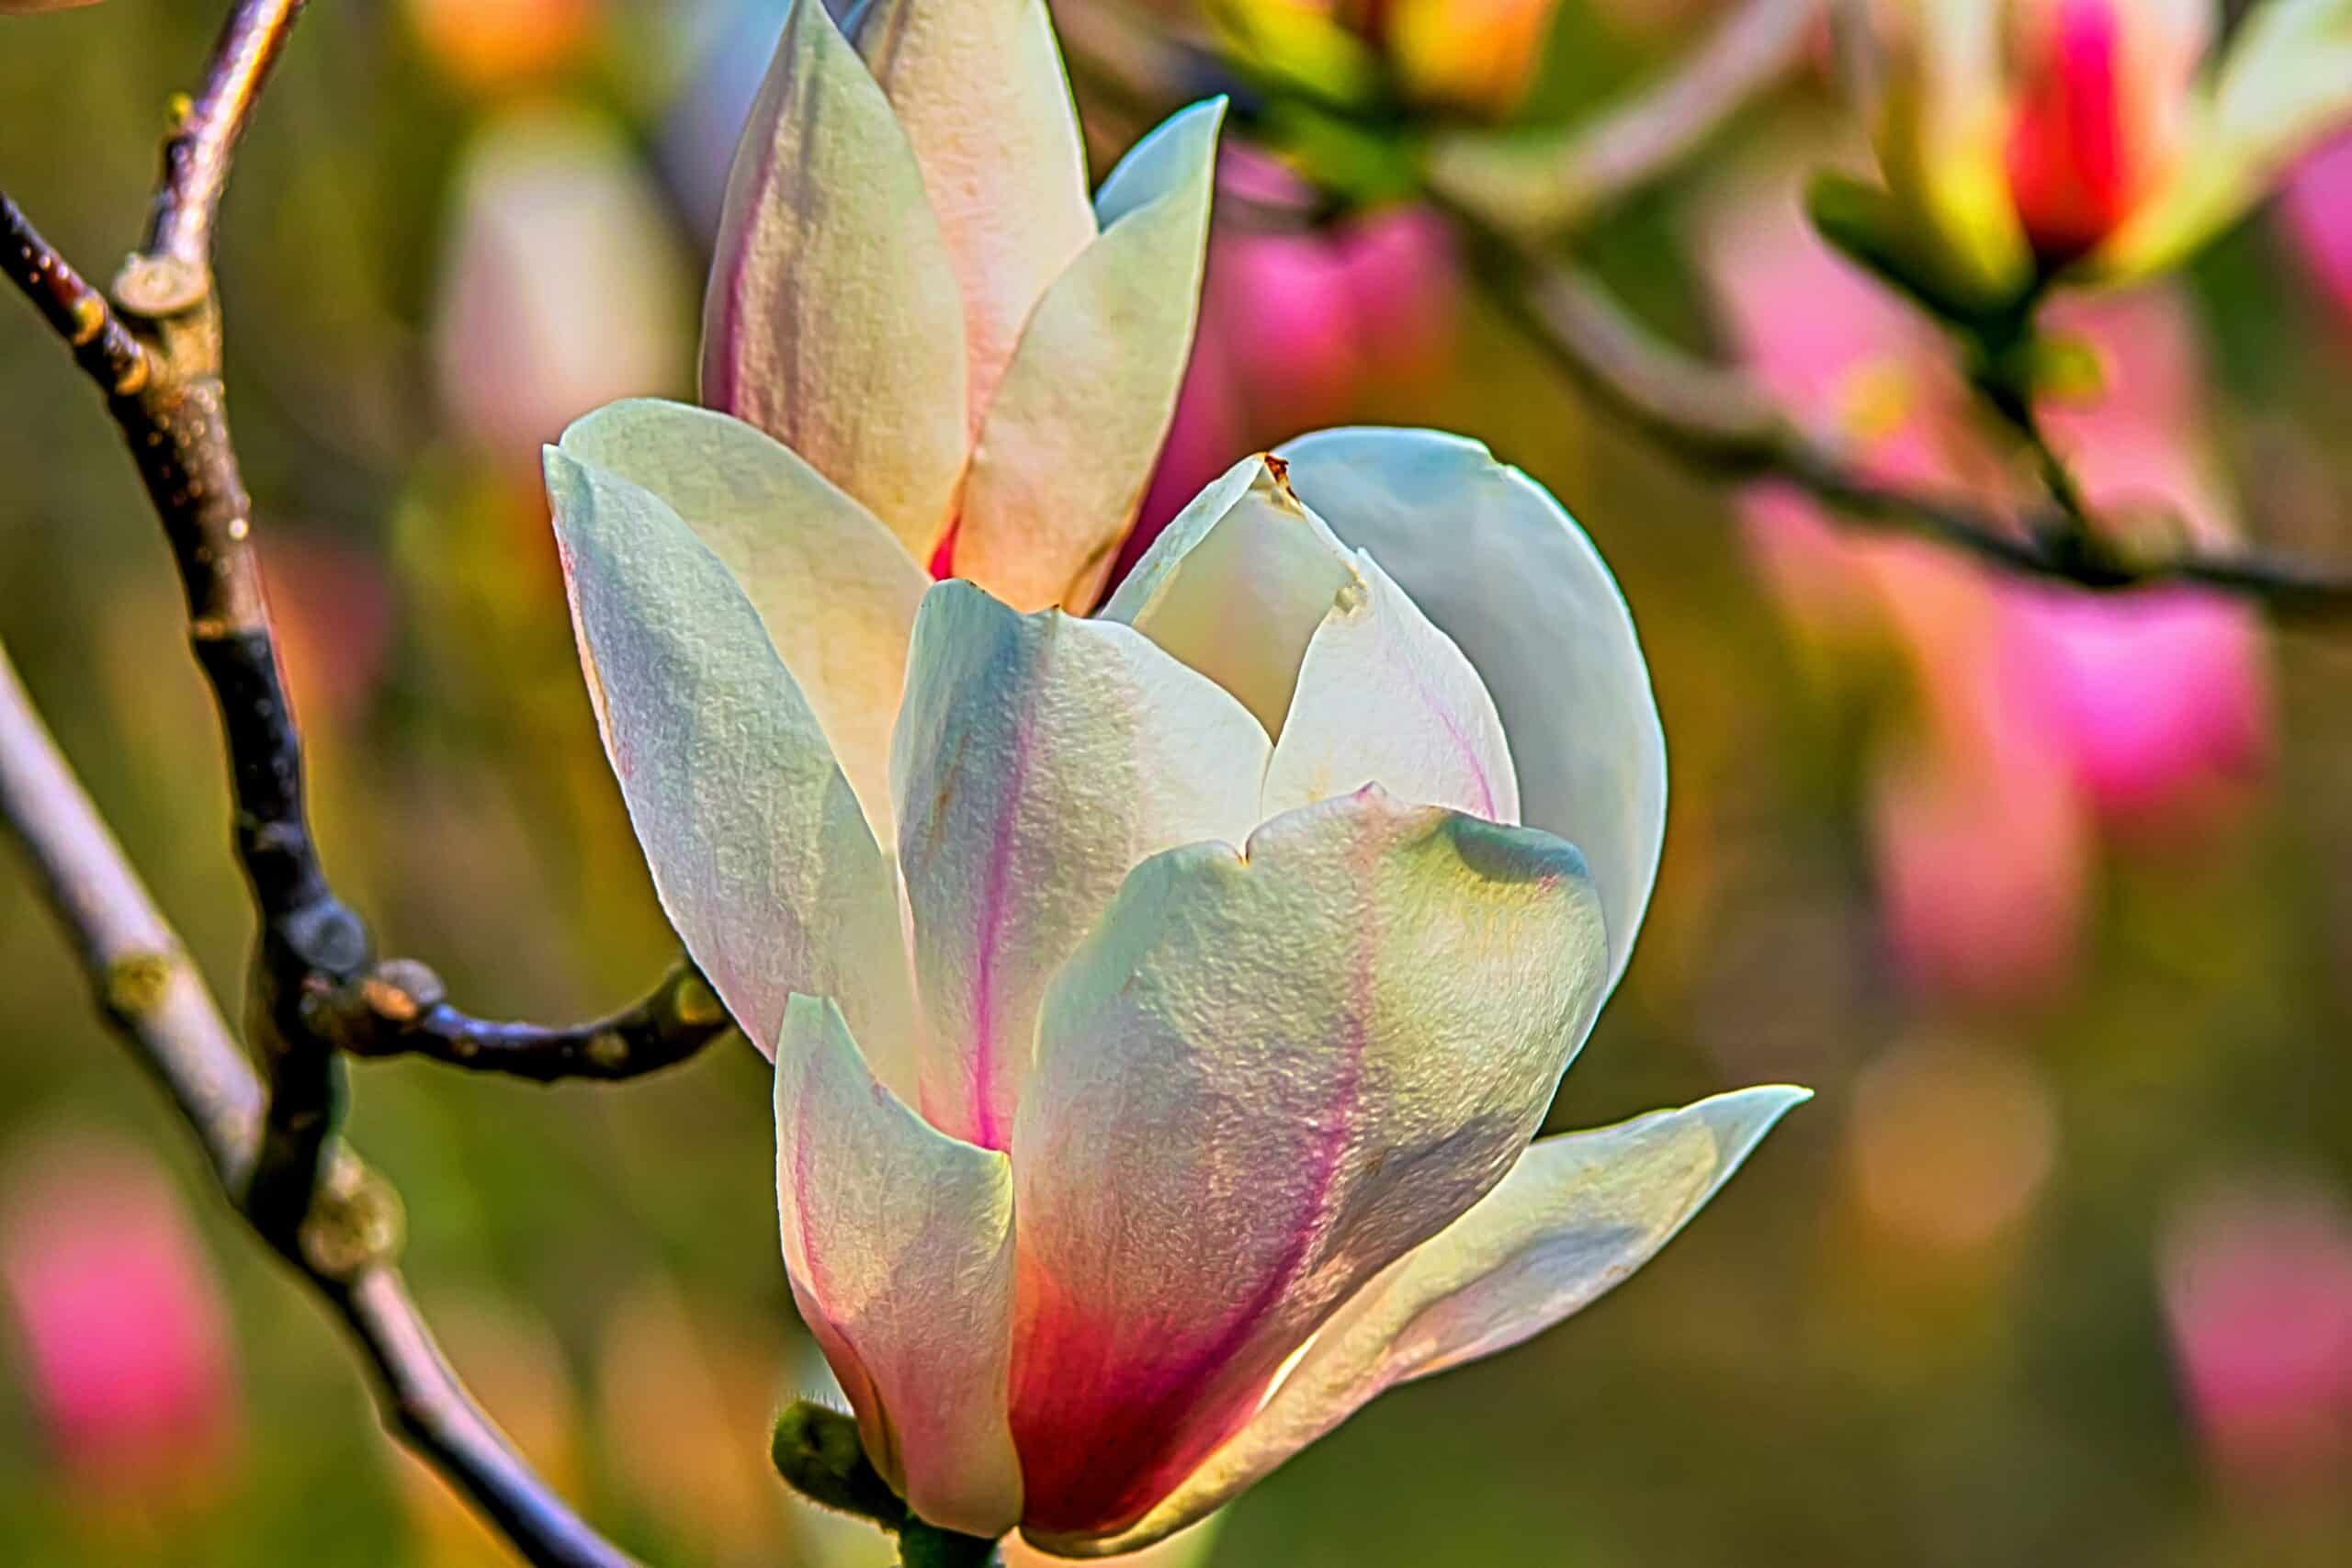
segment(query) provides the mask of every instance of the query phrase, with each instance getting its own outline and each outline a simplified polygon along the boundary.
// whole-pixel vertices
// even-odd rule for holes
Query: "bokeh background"
[[[1306,231],[1235,221],[1216,237],[1200,350],[1153,513],[1242,453],[1327,423],[1420,422],[1475,434],[1556,491],[1615,564],[1644,634],[1668,731],[1676,789],[1662,881],[1631,976],[1559,1095],[1554,1127],[1586,1126],[1768,1078],[1819,1089],[1679,1243],[1586,1316],[1514,1353],[1390,1395],[1240,1503],[1215,1552],[1219,1564],[2344,1563],[2352,1547],[2352,626],[2277,632],[2243,610],[2164,597],[2120,604],[2002,581],[1919,546],[1852,544],[1793,500],[1690,476],[1591,413],[1476,293],[1442,224],[1396,209]],[[593,733],[536,481],[537,444],[614,396],[690,393],[702,261],[734,131],[781,20],[782,0],[337,0],[314,6],[265,105],[228,205],[221,251],[232,396],[334,874],[393,950],[428,958],[475,1009],[550,1018],[600,1011],[652,980],[673,952]],[[101,1029],[65,948],[11,864],[0,877],[0,1549],[11,1563],[497,1562],[489,1540],[387,1442],[334,1329],[227,1214],[178,1122]],[[766,1081],[735,1042],[632,1087],[537,1089],[411,1064],[357,1066],[353,1134],[409,1200],[411,1274],[462,1369],[547,1472],[630,1548],[661,1563],[880,1563],[882,1542],[807,1532],[763,1461],[769,1416],[815,1378],[776,1258]],[[29,310],[0,308],[0,637],[204,968],[232,993],[248,934],[211,716],[188,659],[166,557],[108,423]],[[2103,501],[2165,500],[2203,532],[2352,560],[2352,142],[2172,285],[2072,311],[2107,373],[2052,420]],[[1819,251],[1795,219],[1794,180],[1849,146],[1821,74],[1802,73],[1682,174],[1610,217],[1580,246],[1638,310],[1684,344],[1740,359],[1894,472],[2004,484],[1932,334]],[[135,240],[167,95],[190,82],[220,15],[212,0],[120,0],[0,25],[0,181],[95,275]],[[1710,19],[1707,0],[1488,0],[1424,51],[1441,113],[1563,120],[1640,80]],[[1226,177],[1261,193],[1282,175],[1241,151]],[[1136,127],[1105,112],[1096,152],[1107,162]]]

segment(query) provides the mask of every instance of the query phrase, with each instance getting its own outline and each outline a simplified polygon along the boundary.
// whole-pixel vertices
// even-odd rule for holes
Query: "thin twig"
[[[37,715],[4,649],[0,649],[0,818],[25,852],[40,890],[74,943],[105,1014],[197,1133],[225,1190],[243,1190],[262,1143],[265,1089],[171,930]],[[529,1562],[556,1568],[626,1568],[632,1561],[596,1535],[537,1477],[458,1381],[409,1297],[397,1268],[400,1228],[398,1198],[348,1151],[339,1150],[302,1224],[281,1236],[255,1229],[340,1316],[374,1367],[385,1423],[496,1524]]]
[[[305,5],[305,0],[247,0],[234,7],[217,42],[198,92],[179,107],[164,147],[164,170],[153,209],[144,252],[200,270],[210,266],[214,224],[233,156],[269,72]]]
[[[643,999],[605,1018],[567,1028],[478,1019],[447,1003],[437,977],[421,964],[390,960],[336,994],[320,998],[311,1015],[311,1026],[351,1055],[372,1057],[415,1055],[454,1066],[539,1081],[634,1078],[684,1062],[732,1026],[723,1005],[697,969],[684,960]]]
[[[1453,130],[1437,136],[1430,151],[1430,179],[1453,199],[1476,209],[1483,220],[1530,243],[1574,229],[1678,166],[1761,93],[1785,77],[1800,58],[1826,6],[1826,0],[1747,0],[1663,76],[1630,90],[1615,106],[1560,133]]]
[[[2184,582],[2258,601],[2279,615],[2320,617],[2352,615],[2352,574],[2251,553],[2136,556],[2073,530],[2061,513],[2004,514],[1962,497],[1889,483],[1869,474],[1849,453],[1803,428],[1744,376],[1692,359],[1634,321],[1598,281],[1577,268],[1531,262],[1490,232],[1481,247],[1497,299],[1551,359],[1603,405],[1686,461],[1748,479],[1777,479],[1791,482],[1859,524],[1897,529],[1938,541],[2014,572],[2103,592]]]
[[[52,329],[72,347],[77,365],[111,395],[130,396],[145,385],[152,369],[144,348],[124,325],[98,289],[85,282],[39,232],[16,204],[0,192],[0,264]]]

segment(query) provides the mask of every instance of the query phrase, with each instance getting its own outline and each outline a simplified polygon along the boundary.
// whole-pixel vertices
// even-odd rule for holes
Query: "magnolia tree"
[[[259,931],[242,1029],[226,1023],[4,665],[0,667],[0,807],[87,964],[108,1018],[174,1096],[251,1226],[344,1318],[377,1376],[390,1423],[531,1562],[626,1562],[522,1462],[445,1364],[401,1282],[399,1203],[339,1133],[347,1058],[408,1055],[545,1080],[639,1077],[736,1032],[773,1063],[781,1256],[794,1298],[851,1410],[795,1404],[771,1434],[784,1482],[894,1534],[908,1563],[1193,1552],[1216,1510],[1387,1388],[1510,1347],[1589,1303],[1663,1247],[1805,1091],[1752,1088],[1594,1132],[1530,1140],[1634,952],[1663,844],[1667,750],[1633,615],[1591,541],[1543,488],[1460,435],[1359,427],[1217,457],[1222,473],[1152,536],[1130,539],[1178,404],[1194,332],[1221,138],[1238,125],[1281,171],[1227,197],[1299,225],[1321,210],[1418,204],[1461,234],[1498,301],[1600,400],[1696,464],[1792,481],[1830,518],[1915,530],[2007,570],[2104,592],[2177,582],[2292,614],[2352,607],[2352,579],[2103,514],[2048,430],[2043,396],[2078,358],[2042,310],[2054,296],[2177,265],[2352,106],[2352,4],[2268,0],[2212,63],[2205,7],[2098,0],[1853,6],[1833,20],[1880,178],[1825,175],[1809,194],[1816,230],[1962,347],[1966,382],[2039,478],[2018,507],[1891,477],[1734,374],[1656,341],[1565,255],[1577,237],[1833,37],[1829,6],[1753,0],[1677,69],[1600,117],[1536,141],[1479,121],[1523,87],[1547,7],[1232,4],[1199,36],[1109,6],[1069,7],[1070,62],[1110,101],[1172,110],[1091,192],[1063,51],[1043,0],[868,0],[847,17],[794,0],[737,152],[706,301],[700,405],[628,400],[580,419],[543,459],[584,684],[683,961],[636,1007],[577,1028],[489,1021],[458,1009],[420,963],[381,956],[325,876],[304,815],[302,744],[286,701],[222,394],[210,239],[231,159],[300,0],[243,0],[171,132],[149,232],[109,292],[92,288],[0,197],[8,274],[106,394],[181,571],[195,654],[219,701]]]

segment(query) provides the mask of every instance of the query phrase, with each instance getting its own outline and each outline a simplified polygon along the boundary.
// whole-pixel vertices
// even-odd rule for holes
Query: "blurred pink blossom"
[[[2216,1461],[2233,1478],[2263,1486],[2344,1476],[2352,1466],[2352,1215],[2339,1193],[2306,1181],[2224,1187],[2199,1194],[2175,1213],[2163,1236],[2159,1259],[2165,1310],[2184,1393]]]
[[[1124,575],[1172,515],[1241,455],[1358,416],[1367,387],[1407,383],[1432,372],[1452,352],[1457,271],[1445,225],[1423,209],[1394,208],[1320,230],[1250,228],[1247,220],[1222,221],[1212,233],[1194,351],[1174,420],[1136,528],[1126,540],[1113,578]],[[1307,193],[1284,168],[1238,142],[1224,149],[1219,175],[1221,211],[1246,201],[1277,209],[1303,204]]]
[[[2346,133],[2307,159],[2285,188],[2281,211],[2312,274],[2339,310],[2347,327],[2352,329],[2352,133]]]
[[[96,1498],[158,1498],[204,1490],[213,1483],[238,1443],[237,1388],[227,1309],[220,1287],[168,1177],[137,1146],[91,1134],[51,1134],[14,1152],[0,1199],[0,1291],[22,1346],[22,1380],[64,1475]]]
[[[2271,714],[2259,626],[2242,607],[2178,591],[2106,598],[1999,575],[1930,544],[1839,528],[1803,497],[1767,486],[1749,500],[1749,543],[1790,617],[1833,653],[1893,656],[1911,681],[1910,723],[1883,739],[1871,763],[1872,821],[1890,946],[1914,981],[1936,992],[2005,998],[2054,988],[2070,971],[2084,916],[2097,827],[2177,843],[2223,820],[2268,761]],[[1948,346],[1928,323],[1843,263],[1806,228],[1784,184],[1747,189],[1717,212],[1708,243],[1713,286],[1737,351],[1781,400],[1862,455],[1880,476],[2005,500],[2014,493],[2001,451],[1987,441]],[[2045,411],[2052,439],[2067,455],[2094,507],[2120,516],[2159,512],[2204,542],[2227,540],[2235,524],[2206,456],[2199,344],[2178,299],[2145,291],[2054,308],[2051,324],[2098,355],[2105,384],[2086,403]]]

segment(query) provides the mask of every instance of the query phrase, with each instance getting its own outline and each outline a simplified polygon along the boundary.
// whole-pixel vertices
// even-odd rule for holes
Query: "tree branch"
[[[175,123],[164,147],[164,174],[153,204],[143,252],[199,271],[209,270],[214,224],[236,146],[242,138],[268,74],[305,6],[305,0],[244,0],[233,7],[208,63],[198,93],[175,105]]]
[[[369,1057],[417,1055],[446,1064],[545,1082],[576,1078],[621,1079],[639,1077],[688,1059],[732,1025],[721,1003],[697,969],[684,960],[643,999],[605,1018],[567,1028],[477,1019],[449,1005],[433,971],[412,961],[392,960],[316,1003],[311,1014],[311,1026],[347,1054]]]
[[[1694,359],[1646,331],[1586,271],[1532,261],[1471,215],[1453,208],[1453,214],[1471,235],[1494,298],[1555,364],[1600,403],[1684,461],[1746,479],[1778,479],[1795,485],[1854,522],[1925,536],[2011,571],[2100,592],[2182,582],[2255,600],[2282,616],[2316,618],[2352,615],[2352,570],[2329,570],[2250,552],[2143,555],[2076,526],[2061,507],[2022,515],[2004,514],[1960,496],[1888,483],[1870,475],[1849,452],[1804,429],[1744,376]]]
[[[1453,200],[1475,209],[1485,222],[1530,243],[1576,228],[1608,207],[1663,176],[1795,65],[1826,8],[1826,0],[1748,0],[1661,78],[1634,89],[1611,108],[1561,133],[1445,132],[1435,140],[1430,152],[1430,181]]]
[[[40,719],[4,650],[0,649],[0,818],[24,850],[40,890],[73,942],[107,1018],[194,1128],[225,1191],[243,1192],[264,1140],[265,1090],[184,951]],[[255,1229],[338,1314],[374,1368],[385,1424],[501,1529],[530,1562],[555,1568],[627,1568],[631,1560],[600,1538],[548,1489],[466,1393],[409,1297],[396,1265],[401,1229],[397,1196],[339,1145],[302,1222],[288,1233]]]

